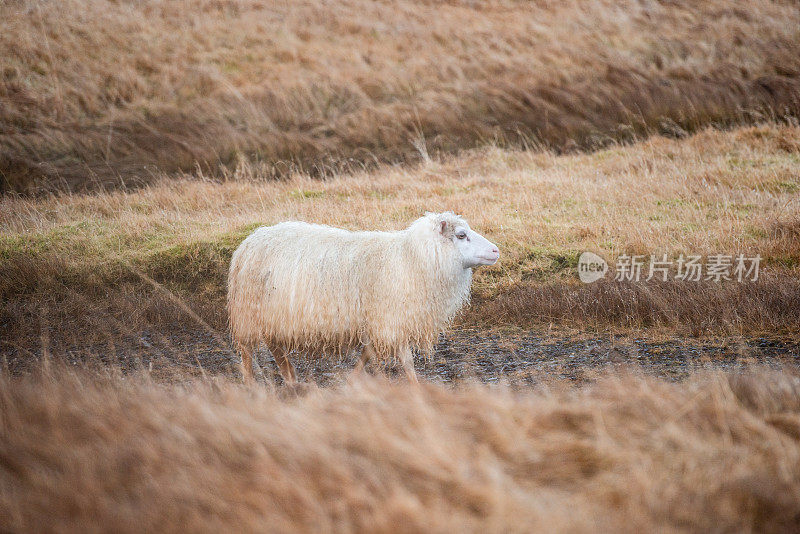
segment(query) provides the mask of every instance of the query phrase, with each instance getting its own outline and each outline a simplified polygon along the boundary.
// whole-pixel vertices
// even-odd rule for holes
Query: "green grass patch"
[[[295,199],[311,199],[324,197],[327,191],[321,190],[307,190],[297,189],[289,192],[288,197]]]

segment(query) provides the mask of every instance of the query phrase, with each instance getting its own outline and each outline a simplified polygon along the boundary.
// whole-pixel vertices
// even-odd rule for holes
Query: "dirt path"
[[[676,338],[657,341],[636,338],[605,335],[557,335],[538,331],[508,332],[455,329],[442,336],[431,359],[417,358],[416,371],[425,379],[444,382],[472,379],[488,382],[506,381],[518,385],[533,384],[545,376],[585,381],[609,367],[638,369],[645,373],[679,380],[697,367],[730,368],[754,362],[768,363],[777,366],[800,366],[800,342],[765,339],[712,339]],[[73,365],[112,366],[124,370],[147,369],[157,377],[168,377],[175,374],[238,376],[238,360],[222,338],[209,333],[194,331],[178,331],[169,334],[146,332],[136,338],[97,346],[50,349],[51,357],[60,358]],[[352,354],[339,359],[294,360],[301,381],[313,381],[321,386],[334,384],[344,379],[355,363],[356,355]],[[40,348],[35,351],[12,349],[2,355],[5,367],[12,373],[24,373],[38,366],[42,353]],[[281,381],[275,365],[269,353],[262,349],[256,356],[262,379]],[[386,365],[383,370],[391,375],[400,375],[398,366]],[[381,372],[380,366],[372,366],[369,372]]]

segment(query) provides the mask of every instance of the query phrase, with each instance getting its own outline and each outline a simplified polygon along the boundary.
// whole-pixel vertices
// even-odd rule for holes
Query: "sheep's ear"
[[[440,224],[440,232],[443,236],[444,235],[446,234],[447,226],[447,222],[445,221],[441,221]]]

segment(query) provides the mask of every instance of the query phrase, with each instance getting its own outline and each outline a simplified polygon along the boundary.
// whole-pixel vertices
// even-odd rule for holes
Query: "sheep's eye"
[[[456,234],[456,236],[458,239],[462,239],[466,238],[466,233],[462,231]]]

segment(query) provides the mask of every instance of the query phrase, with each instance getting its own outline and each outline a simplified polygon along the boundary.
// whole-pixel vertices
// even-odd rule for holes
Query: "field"
[[[515,146],[531,143],[559,150],[599,147],[656,133],[680,136],[709,124],[728,125],[796,117],[800,109],[800,13],[795,2],[731,0],[655,2],[597,0],[556,2],[425,2],[309,1],[282,3],[247,0],[108,1],[104,0],[14,0],[0,4],[2,67],[0,82],[0,173],[2,189],[27,192],[92,190],[149,183],[160,171],[195,170],[216,174],[242,160],[260,161],[271,176],[284,176],[298,169],[322,177],[383,162],[417,161],[421,146],[427,153],[454,152],[494,141]]]
[[[78,353],[90,345],[104,352],[142,351],[141,332],[155,334],[162,351],[172,349],[163,336],[190,328],[213,334],[218,348],[227,346],[224,295],[228,262],[233,249],[255,226],[292,218],[351,228],[400,229],[427,210],[455,209],[501,248],[503,260],[493,267],[476,271],[472,305],[458,320],[467,327],[554,328],[608,334],[642,333],[652,336],[794,337],[800,327],[800,205],[796,202],[800,172],[800,128],[768,125],[725,132],[707,130],[681,141],[657,137],[636,144],[583,154],[558,156],[549,152],[512,150],[490,147],[412,167],[390,167],[320,181],[301,176],[279,181],[264,179],[256,166],[243,165],[220,181],[166,177],[142,190],[40,198],[4,197],[0,211],[4,339],[6,348],[30,362],[26,348],[39,346],[44,335],[53,347]],[[715,281],[617,282],[611,277],[587,286],[577,281],[577,257],[587,249],[612,260],[622,254],[664,255],[760,254],[762,263],[758,282]]]
[[[794,531],[800,529],[800,9],[794,2],[502,2],[271,2],[243,0],[51,1],[15,0],[0,4],[0,403],[0,530],[21,531],[570,531]],[[285,386],[268,351],[257,353],[257,385],[244,387],[227,330],[226,275],[232,252],[257,226],[298,219],[353,229],[400,230],[427,211],[456,211],[502,251],[499,263],[474,272],[471,302],[441,336],[432,355],[415,360],[421,386],[410,386],[392,361],[370,366],[367,376],[351,377],[357,354],[296,360],[301,385]],[[759,257],[758,278],[679,280],[678,258]],[[589,285],[578,280],[579,257],[588,250],[608,261],[610,273]],[[623,257],[645,258],[640,280],[614,279]],[[650,262],[665,257],[672,262],[664,278],[647,279]]]

